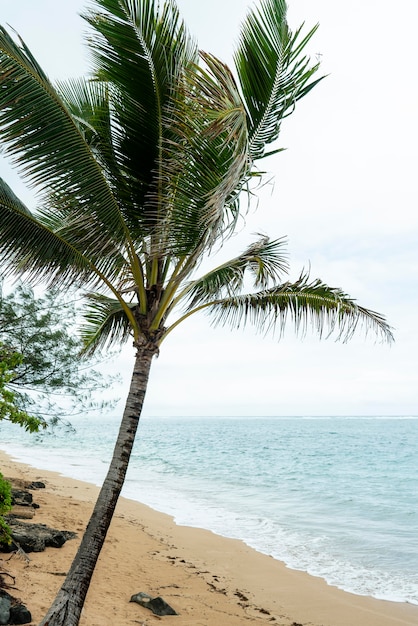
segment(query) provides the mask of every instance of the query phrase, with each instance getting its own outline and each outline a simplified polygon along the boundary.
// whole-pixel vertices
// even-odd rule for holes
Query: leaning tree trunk
[[[111,462],[92,514],[76,555],[64,582],[50,608],[39,626],[77,626],[96,564],[115,510],[116,504],[124,482],[144,400],[152,358],[156,351],[155,346],[149,346],[144,347],[140,346],[137,353],[129,392],[119,432]]]

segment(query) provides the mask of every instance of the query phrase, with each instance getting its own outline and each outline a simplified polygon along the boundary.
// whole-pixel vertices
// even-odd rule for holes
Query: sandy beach
[[[88,594],[80,626],[125,626],[137,624],[148,626],[162,622],[179,626],[241,626],[248,623],[261,624],[273,623],[282,626],[416,626],[418,622],[418,606],[383,601],[350,594],[329,586],[322,580],[288,568],[283,563],[257,552],[239,541],[223,538],[208,531],[176,525],[171,518],[134,501],[122,498],[119,503]],[[81,537],[94,503],[98,487],[18,463],[0,450],[0,470],[6,478],[44,481],[46,488],[34,492],[34,501],[40,506],[32,521],[47,524],[57,529],[74,531]],[[29,563],[16,555],[0,554],[0,569],[16,576],[16,589],[11,592],[21,598],[31,611],[34,625],[39,622],[55,595],[79,544],[76,539],[68,541],[61,549],[48,548],[42,553],[31,553]],[[156,596],[161,596],[178,612],[177,616],[156,617],[149,610],[128,601],[132,595],[141,591]]]

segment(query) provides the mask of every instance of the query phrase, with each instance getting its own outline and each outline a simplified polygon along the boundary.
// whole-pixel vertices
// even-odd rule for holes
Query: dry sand
[[[206,530],[177,526],[170,517],[131,500],[120,499],[87,598],[80,626],[123,626],[134,625],[151,626],[162,622],[168,626],[237,626],[271,624],[284,626],[418,626],[418,606],[388,602],[350,594],[329,586],[323,580],[292,570],[270,557],[258,553],[239,541],[222,538]],[[34,499],[40,506],[32,521],[46,524],[61,530],[72,530],[81,535],[91,512],[98,489],[94,486],[16,462],[0,450],[0,470],[4,476],[45,482],[46,489],[34,491]],[[21,598],[31,611],[34,624],[38,623],[55,596],[77,548],[78,540],[70,540],[60,549],[47,548],[43,553],[31,553],[28,563],[17,555],[0,554],[0,570],[16,575],[16,588],[12,594]],[[128,600],[139,591],[164,598],[177,612],[177,616],[156,617],[148,610]]]

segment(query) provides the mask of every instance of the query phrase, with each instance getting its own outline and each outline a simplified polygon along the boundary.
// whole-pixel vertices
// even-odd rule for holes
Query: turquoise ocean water
[[[351,592],[396,601],[418,604],[418,417],[391,418],[219,418],[142,418],[123,495],[172,515],[178,524],[207,528],[221,535],[241,539],[256,549],[283,561],[290,567],[322,577],[329,583]],[[58,471],[65,475],[99,484],[104,478],[118,427],[118,419],[104,416],[87,420],[73,419],[74,433],[59,429],[52,435],[40,436],[26,434],[16,427],[0,423],[0,447],[17,459],[41,468]]]

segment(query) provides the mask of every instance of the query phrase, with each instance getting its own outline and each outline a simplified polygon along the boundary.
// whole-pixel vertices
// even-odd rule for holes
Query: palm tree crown
[[[189,34],[173,0],[167,0],[161,8],[155,1],[96,0],[94,8],[84,15],[93,32],[89,40],[94,70],[92,77],[52,85],[22,40],[16,40],[1,29],[1,56],[0,135],[8,153],[22,173],[40,191],[40,208],[29,213],[3,182],[1,191],[2,223],[0,228],[3,261],[10,272],[24,273],[31,279],[41,279],[64,288],[75,285],[86,289],[89,302],[84,337],[88,351],[125,339],[132,333],[136,342],[141,338],[158,346],[170,329],[199,308],[213,312],[215,320],[234,325],[246,320],[272,328],[291,312],[297,324],[310,317],[321,327],[328,321],[351,332],[354,319],[363,321],[388,337],[388,328],[380,316],[359,307],[340,291],[302,277],[296,284],[281,283],[285,266],[281,241],[272,242],[263,236],[239,256],[199,279],[192,278],[204,255],[234,231],[240,211],[240,198],[258,172],[256,162],[268,153],[267,148],[278,137],[281,121],[316,83],[317,65],[311,65],[303,50],[315,29],[302,38],[300,30],[292,35],[285,20],[286,4],[281,0],[264,0],[260,9],[251,11],[242,29],[235,56],[236,76],[215,56],[200,52]],[[242,296],[245,274],[253,275],[256,292]],[[169,313],[180,311],[179,317],[168,326]]]

